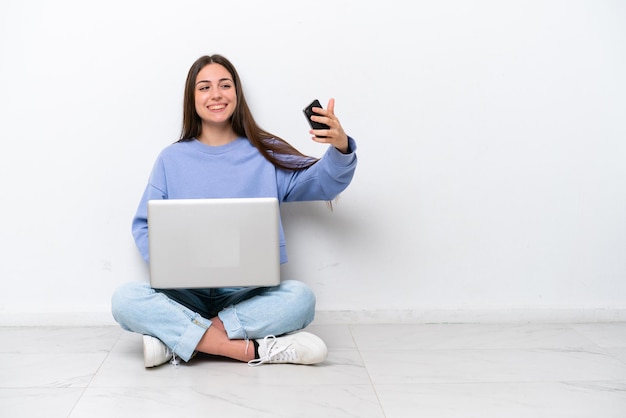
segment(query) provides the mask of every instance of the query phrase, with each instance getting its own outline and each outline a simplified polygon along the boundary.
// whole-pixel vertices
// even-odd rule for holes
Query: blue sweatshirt
[[[256,148],[245,138],[239,138],[230,143],[222,146],[209,146],[196,140],[175,143],[165,148],[158,157],[153,168],[148,182],[132,222],[132,232],[137,246],[143,258],[149,261],[148,240],[147,201],[159,199],[205,198],[272,197],[276,197],[279,202],[322,200],[332,200],[347,187],[351,181],[357,164],[356,145],[353,139],[349,138],[349,154],[343,154],[331,146],[319,161],[307,169],[299,171],[290,171],[277,168],[262,156]],[[282,263],[287,262],[286,245],[282,225],[280,221],[280,258]],[[285,158],[297,158],[291,156]]]

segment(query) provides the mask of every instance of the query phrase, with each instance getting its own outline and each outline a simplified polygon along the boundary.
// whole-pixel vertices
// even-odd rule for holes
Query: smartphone
[[[312,129],[331,129],[328,125],[311,120],[311,116],[318,115],[318,114],[312,111],[312,107],[317,107],[322,108],[320,101],[316,99],[304,109],[304,113]]]

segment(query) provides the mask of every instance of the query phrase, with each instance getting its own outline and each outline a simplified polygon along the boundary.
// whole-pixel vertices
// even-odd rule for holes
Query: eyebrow
[[[218,82],[229,81],[233,82],[233,80],[229,78],[222,78],[218,80]],[[196,83],[196,85],[197,85],[201,83],[211,83],[211,81],[209,80],[201,80]]]

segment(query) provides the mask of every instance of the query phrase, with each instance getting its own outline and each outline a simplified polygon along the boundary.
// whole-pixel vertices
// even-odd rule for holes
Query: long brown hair
[[[230,61],[221,55],[216,54],[209,56],[203,56],[196,60],[189,70],[185,86],[183,114],[183,126],[179,142],[189,141],[201,135],[202,125],[201,120],[195,109],[195,84],[198,73],[207,65],[214,63],[221,65],[230,73],[234,81],[237,97],[237,104],[230,121],[232,128],[238,136],[247,138],[267,160],[277,167],[290,170],[301,170],[314,164],[318,160],[303,154],[283,139],[264,130],[256,123],[247,104],[238,73]]]

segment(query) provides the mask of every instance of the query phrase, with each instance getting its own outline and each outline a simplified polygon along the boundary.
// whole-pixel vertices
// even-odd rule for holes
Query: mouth
[[[213,105],[208,106],[208,109],[211,111],[217,111],[222,110],[226,108],[226,105],[224,104],[217,104]]]

